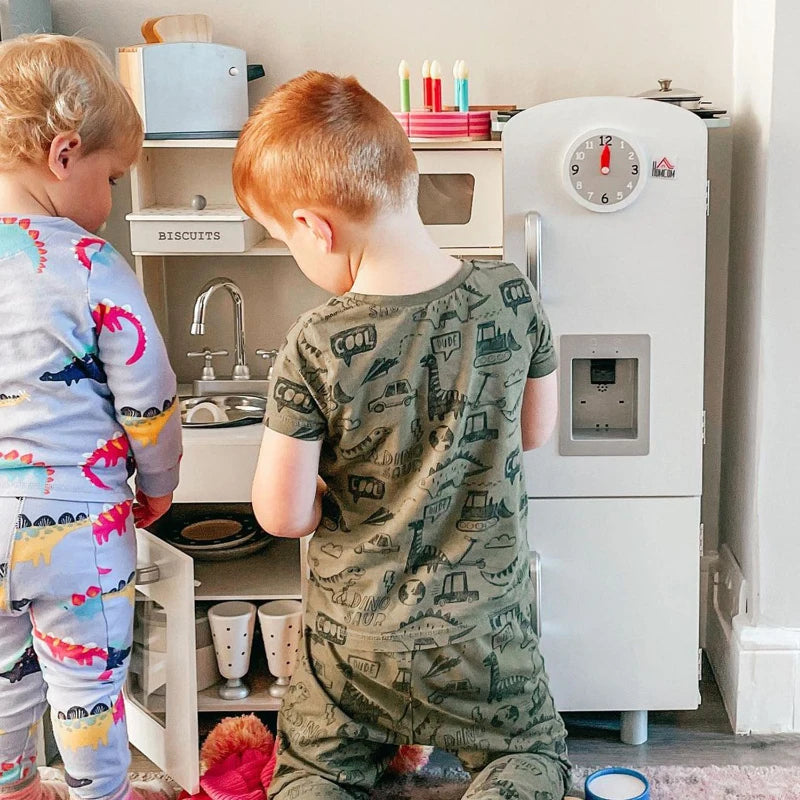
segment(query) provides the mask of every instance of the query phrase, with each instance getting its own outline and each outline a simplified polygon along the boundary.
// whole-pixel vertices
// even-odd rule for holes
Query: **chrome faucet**
[[[250,380],[250,371],[246,363],[245,348],[244,317],[244,299],[241,291],[233,280],[223,277],[217,277],[209,281],[201,290],[195,301],[191,331],[191,335],[201,335],[205,333],[205,317],[207,305],[212,295],[220,288],[225,289],[230,295],[233,303],[235,344],[234,349],[235,363],[232,376],[233,380]]]

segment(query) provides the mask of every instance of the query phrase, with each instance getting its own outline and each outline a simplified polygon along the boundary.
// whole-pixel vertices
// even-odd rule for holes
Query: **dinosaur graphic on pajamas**
[[[6,453],[0,453],[0,470],[7,471],[3,474],[9,478],[16,479],[21,486],[27,486],[34,481],[38,483],[44,495],[49,495],[54,473],[54,469],[43,462],[34,460],[34,456],[30,453],[21,454],[16,450],[12,450]]]
[[[54,548],[63,540],[72,533],[89,524],[88,517],[63,524],[56,523],[38,526],[21,527],[16,530],[11,555],[11,561],[12,567],[24,562],[30,562],[35,568],[42,563],[49,565]]]
[[[117,588],[104,592],[98,585],[89,586],[84,593],[73,593],[68,605],[64,606],[65,610],[71,611],[78,617],[91,618],[103,612],[105,607],[105,603],[117,598],[125,599],[133,608],[135,599],[135,573],[132,573],[127,581],[120,581]]]
[[[146,332],[139,316],[135,315],[129,306],[118,306],[111,300],[105,299],[92,310],[92,317],[98,337],[103,328],[112,333],[122,331],[122,320],[126,321],[131,324],[137,333],[138,339],[133,353],[125,363],[131,365],[137,362],[144,355],[146,348]]]
[[[89,271],[96,265],[110,266],[115,251],[111,245],[103,239],[95,237],[83,237],[78,240],[73,240],[75,259]]]
[[[28,645],[21,653],[17,653],[7,664],[0,667],[0,678],[4,679],[13,684],[21,680],[28,675],[41,671],[40,666],[32,645]]]
[[[93,534],[98,546],[108,542],[112,533],[116,532],[119,537],[123,536],[127,529],[127,522],[131,512],[132,504],[132,500],[126,500],[106,509],[93,520]]]
[[[14,406],[26,401],[30,401],[30,395],[24,391],[17,394],[12,394],[8,395],[0,392],[0,408],[2,408]]]
[[[0,258],[6,258],[18,253],[23,253],[30,259],[31,263],[39,274],[44,271],[46,262],[46,251],[43,242],[39,240],[39,231],[31,229],[31,220],[25,218],[21,219],[14,217],[3,217],[0,222]]]
[[[112,489],[93,473],[93,468],[100,463],[107,468],[115,466],[120,462],[127,459],[130,449],[130,444],[124,433],[120,433],[106,442],[100,440],[96,449],[91,454],[85,454],[86,461],[81,466],[81,470],[84,476],[95,486],[102,489]]]
[[[125,716],[123,695],[121,693],[112,707],[87,716],[77,716],[73,718],[64,718],[58,717],[54,722],[58,729],[59,745],[74,751],[83,747],[90,747],[96,751],[100,744],[108,747],[108,738],[113,726],[123,721]]]
[[[142,414],[134,409],[126,408],[121,410],[121,423],[129,437],[143,446],[156,445],[161,432],[175,412],[178,405],[176,397],[165,402],[163,411],[156,408],[149,409]]]
[[[92,666],[95,658],[106,662],[108,658],[108,652],[96,644],[82,645],[66,641],[52,635],[43,633],[34,626],[33,631],[34,637],[45,644],[54,658],[62,663],[67,659],[74,661],[81,666]]]
[[[44,372],[38,380],[45,382],[64,382],[68,386],[83,380],[93,380],[99,383],[107,384],[107,377],[103,365],[94,353],[88,353],[82,358],[74,357],[64,368],[56,372]]]

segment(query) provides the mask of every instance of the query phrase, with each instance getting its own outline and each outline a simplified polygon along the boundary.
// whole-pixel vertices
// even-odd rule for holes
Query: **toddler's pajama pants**
[[[0,498],[0,795],[17,790],[35,777],[36,729],[48,701],[54,730],[72,793],[83,799],[107,798],[127,794],[127,769],[130,761],[122,691],[131,649],[135,584],[136,543],[130,500],[112,506],[50,499]]]
[[[452,646],[405,652],[375,652],[338,645],[325,631],[305,630],[297,667],[278,719],[278,761],[268,796],[274,800],[366,800],[400,744],[424,744],[455,752],[473,773],[481,770],[464,796],[465,800],[561,800],[570,783],[564,724],[554,707],[536,637],[530,631],[530,621],[512,617],[500,632]]]

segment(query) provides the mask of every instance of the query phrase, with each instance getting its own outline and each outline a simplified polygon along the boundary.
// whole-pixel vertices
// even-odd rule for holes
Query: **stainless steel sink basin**
[[[266,401],[264,397],[256,395],[230,395],[207,395],[184,398],[180,399],[180,407],[182,426],[188,428],[215,428],[234,427],[262,423],[265,413]]]

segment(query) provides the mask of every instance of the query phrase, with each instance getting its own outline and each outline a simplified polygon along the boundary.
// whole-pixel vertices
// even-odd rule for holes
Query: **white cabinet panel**
[[[541,646],[557,707],[563,711],[690,709],[699,705],[697,665],[699,600],[699,498],[607,498],[530,500],[529,543],[541,557]]]
[[[125,690],[128,730],[131,743],[186,790],[196,792],[199,786],[197,698],[197,677],[195,669],[187,669],[187,664],[195,664],[195,623],[193,560],[144,530],[137,530],[138,557],[135,634],[129,677]]]

